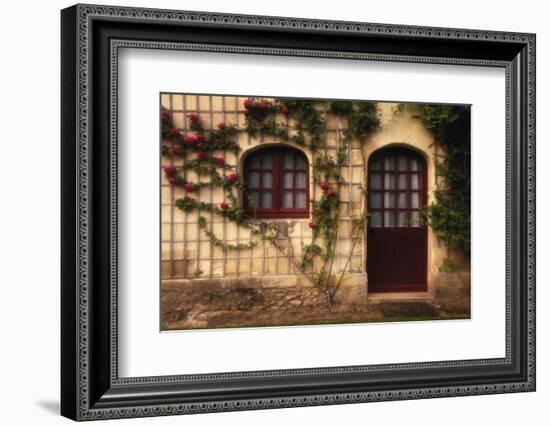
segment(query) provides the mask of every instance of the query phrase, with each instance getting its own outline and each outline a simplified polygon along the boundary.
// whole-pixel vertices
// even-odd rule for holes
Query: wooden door
[[[422,210],[426,205],[427,200],[426,163],[421,155],[413,151],[401,148],[389,148],[377,152],[370,157],[368,167],[368,200],[369,222],[367,241],[368,246],[367,257],[368,286],[370,292],[427,291],[427,227],[422,220]]]

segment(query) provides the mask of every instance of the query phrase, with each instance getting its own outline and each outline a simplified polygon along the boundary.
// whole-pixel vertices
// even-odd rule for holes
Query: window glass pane
[[[396,197],[394,193],[385,193],[384,196],[384,208],[395,208],[395,203]]]
[[[399,189],[407,189],[408,185],[408,175],[406,174],[400,174],[399,177],[399,183],[398,185]]]
[[[252,207],[259,207],[259,203],[260,199],[259,192],[251,192],[249,200],[249,205]]]
[[[288,152],[283,155],[283,167],[289,169],[295,168],[294,167],[294,154]]]
[[[378,159],[374,160],[370,163],[370,169],[374,171],[382,170],[381,169],[381,161]]]
[[[419,169],[419,165],[418,160],[414,159],[410,159],[410,170],[413,171],[418,171]]]
[[[251,157],[248,162],[248,167],[254,169],[260,168],[260,157],[258,156],[253,156],[255,157]]]
[[[381,189],[381,175],[379,174],[372,174],[370,178],[370,184],[372,189]]]
[[[272,195],[271,191],[265,191],[261,193],[261,207],[264,208],[272,208]]]
[[[262,163],[261,165],[263,169],[271,169],[273,166],[272,155],[271,153],[267,153],[262,156]]]
[[[395,216],[396,218],[395,212],[390,212],[386,211],[385,213],[384,211],[384,226],[387,227],[391,227],[395,226]]]
[[[305,189],[306,187],[306,173],[302,172],[300,172],[296,174],[296,187],[299,189]]]
[[[283,188],[290,189],[294,188],[294,183],[293,181],[294,177],[294,173],[290,172],[285,172],[283,175]]]
[[[370,199],[369,208],[373,209],[377,209],[381,208],[381,197],[382,199],[381,193],[371,193],[370,195]]]
[[[398,198],[398,208],[408,208],[408,200],[407,193],[399,193]]]
[[[420,194],[418,193],[411,193],[411,208],[420,208]]]
[[[412,174],[411,177],[411,189],[420,189],[421,183],[421,178],[419,174]]]
[[[382,225],[381,220],[381,212],[371,212],[369,216],[369,225],[372,227],[379,227]]]
[[[272,173],[270,172],[265,173],[265,171],[262,175],[262,189],[271,189],[272,187]]]
[[[300,209],[306,208],[306,193],[302,191],[299,191],[295,193],[295,208],[302,208]]]
[[[398,169],[401,171],[406,171],[407,169],[407,157],[400,156],[398,159]]]
[[[250,172],[248,176],[248,186],[251,188],[258,188],[259,186],[259,173],[257,172]]]
[[[405,211],[399,211],[398,214],[397,226],[400,227],[406,227],[407,225],[407,212]]]
[[[411,213],[410,226],[414,227],[418,227],[421,226],[420,219],[420,215],[418,211],[412,211]]]
[[[384,168],[386,171],[391,170],[395,170],[395,158],[393,157],[386,157],[384,160]]]
[[[384,188],[387,189],[395,189],[396,183],[396,179],[395,175],[391,174],[385,174],[384,177]]]
[[[293,202],[293,197],[294,193],[290,191],[285,191],[283,194],[282,207],[285,208],[292,208],[294,207]]]
[[[302,170],[306,170],[306,162],[302,154],[296,154],[296,168]]]

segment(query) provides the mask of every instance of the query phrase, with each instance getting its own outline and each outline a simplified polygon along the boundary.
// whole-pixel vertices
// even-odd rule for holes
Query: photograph
[[[203,1],[179,11],[169,4],[65,4],[53,26],[40,5],[39,33],[56,40],[51,50],[34,48],[33,64],[59,56],[46,83],[21,73],[6,87],[13,92],[14,137],[4,138],[13,152],[6,157],[15,168],[8,178],[14,214],[24,221],[4,220],[14,237],[14,284],[28,268],[56,270],[61,292],[42,285],[6,285],[27,293],[36,287],[37,297],[6,296],[13,309],[9,316],[29,323],[11,328],[29,354],[56,340],[55,350],[35,367],[43,372],[32,391],[38,396],[47,383],[54,383],[61,416],[77,421],[154,417],[174,423],[170,416],[211,413],[197,420],[242,424],[279,424],[282,413],[298,425],[308,413],[301,409],[274,413],[274,409],[328,406],[310,411],[329,425],[364,413],[371,421],[426,424],[426,403],[437,422],[452,412],[458,425],[472,423],[482,412],[492,412],[498,424],[521,424],[549,395],[536,388],[548,375],[537,349],[537,316],[536,194],[537,74],[546,75],[536,47],[548,39],[547,24],[530,6],[494,14],[494,4],[474,14],[462,5],[451,14],[408,2],[324,5],[332,10],[293,4]],[[42,256],[29,262],[29,240],[20,231],[36,227],[35,235],[55,229],[32,208],[24,209],[22,178],[34,189],[32,205],[47,206],[59,230],[58,260]],[[40,328],[34,339],[21,339],[21,330],[34,330],[54,305],[56,339]],[[30,100],[51,100],[53,87],[60,86],[59,106],[36,115],[28,108]],[[41,137],[26,138],[37,149],[26,149],[21,136],[33,128],[42,136],[60,132],[60,150]],[[32,61],[19,52],[8,73]],[[42,181],[45,163],[57,176],[53,185]],[[56,400],[44,393],[39,406],[50,410]],[[19,300],[32,300],[30,315],[24,315]],[[42,253],[54,253],[51,237],[34,239],[48,243]],[[44,191],[59,186],[59,204]],[[26,164],[22,152],[36,154],[37,162]],[[24,405],[15,405],[14,416],[30,413]],[[18,375],[13,383],[28,387]]]
[[[159,117],[159,142],[161,242],[160,312],[162,331],[201,329],[470,319],[470,116],[470,105],[417,103],[393,101],[291,98],[242,94],[231,95],[164,92],[160,94]]]

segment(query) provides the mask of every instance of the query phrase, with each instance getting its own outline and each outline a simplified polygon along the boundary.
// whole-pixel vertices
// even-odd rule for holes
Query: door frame
[[[433,138],[424,148],[404,142],[394,142],[381,144],[374,147],[367,147],[368,151],[364,157],[365,159],[364,170],[365,188],[367,188],[367,195],[364,200],[364,207],[367,214],[370,212],[368,191],[369,187],[369,174],[370,170],[369,165],[373,155],[377,154],[381,151],[402,149],[405,151],[410,151],[415,153],[422,157],[425,163],[425,168],[423,174],[425,184],[424,199],[424,205],[428,205],[432,196],[430,189],[435,185],[435,168],[434,153],[426,150],[433,146]],[[426,241],[425,245],[426,255],[426,290],[407,290],[397,289],[393,291],[371,291],[368,284],[369,277],[368,262],[369,251],[368,246],[369,237],[368,232],[369,227],[366,228],[364,243],[364,265],[367,281],[367,294],[375,296],[376,299],[390,299],[409,298],[415,300],[419,298],[433,298],[433,279],[432,264],[437,254],[432,253],[434,247],[435,237],[431,228],[426,224]]]

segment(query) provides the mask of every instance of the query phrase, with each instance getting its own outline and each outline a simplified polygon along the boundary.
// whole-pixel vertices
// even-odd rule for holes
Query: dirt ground
[[[326,306],[303,306],[291,311],[274,309],[264,310],[236,309],[212,311],[207,309],[203,311],[196,312],[177,321],[169,321],[165,315],[162,326],[163,330],[227,328],[304,325],[382,322],[419,321],[432,320],[461,319],[470,319],[470,312],[449,312],[424,302],[387,302],[383,303],[373,303],[366,305],[337,305],[330,308]]]

